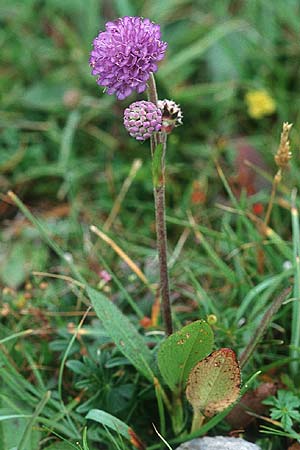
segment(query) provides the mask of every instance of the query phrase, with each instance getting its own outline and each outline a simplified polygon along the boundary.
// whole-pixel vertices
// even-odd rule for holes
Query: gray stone
[[[216,437],[206,437],[194,439],[185,443],[181,444],[176,450],[262,450],[257,445],[244,440],[240,438],[218,436]]]

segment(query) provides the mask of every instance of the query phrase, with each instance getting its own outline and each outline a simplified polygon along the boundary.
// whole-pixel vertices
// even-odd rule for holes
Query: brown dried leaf
[[[187,398],[195,410],[200,410],[206,416],[210,417],[223,410],[231,404],[238,398],[240,390],[240,369],[234,351],[228,348],[223,348],[212,353],[207,357],[198,363],[192,370],[189,375],[186,393]]]
[[[294,442],[291,446],[288,447],[288,450],[300,450],[300,444],[298,442]]]
[[[249,414],[248,415],[248,411],[255,413],[257,415],[265,415],[268,409],[268,407],[261,402],[268,397],[276,394],[278,383],[272,382],[268,382],[266,383],[262,383],[257,389],[249,391],[242,397],[237,405],[235,405],[228,415],[226,419],[231,426],[236,429],[245,429],[251,422],[255,420],[255,417]]]

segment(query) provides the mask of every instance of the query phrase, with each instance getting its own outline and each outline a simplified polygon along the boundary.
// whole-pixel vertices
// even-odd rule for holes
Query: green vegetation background
[[[170,136],[168,150],[167,209],[172,288],[176,324],[212,313],[217,314],[216,341],[238,350],[243,348],[274,292],[285,283],[290,273],[284,269],[293,258],[291,222],[289,209],[291,188],[299,187],[300,67],[300,8],[298,0],[197,0],[106,1],[96,0],[1,0],[0,139],[1,238],[0,259],[0,280],[2,291],[0,338],[33,327],[37,336],[7,344],[12,364],[3,371],[2,388],[12,375],[21,384],[26,381],[33,386],[56,388],[60,360],[70,340],[70,332],[87,303],[78,290],[62,281],[31,276],[33,270],[69,275],[68,270],[43,243],[37,230],[27,222],[5,194],[12,189],[40,219],[51,235],[95,287],[101,280],[101,271],[110,267],[144,314],[150,316],[153,297],[111,248],[91,235],[89,225],[103,226],[136,158],[142,161],[110,230],[110,235],[142,269],[151,282],[157,281],[153,202],[149,146],[130,139],[122,125],[122,111],[135,97],[119,102],[104,93],[90,74],[88,60],[92,40],[107,21],[125,15],[141,15],[161,24],[163,40],[168,42],[167,58],[160,64],[157,81],[160,98],[171,98],[181,104],[185,123]],[[278,241],[263,244],[265,257],[263,271],[258,271],[256,243],[261,239],[254,223],[236,210],[262,214],[254,205],[266,208],[270,193],[270,181],[276,169],[273,158],[277,148],[283,121],[293,122],[292,143],[293,157],[289,171],[284,177],[273,213],[271,225],[278,235]],[[97,399],[105,409],[146,429],[147,401],[152,405],[153,396],[144,385],[138,412],[135,400],[126,411],[126,402],[135,392],[134,371],[130,369],[114,386]],[[69,354],[75,359],[94,354],[84,366],[89,381],[97,367],[104,367],[107,361],[95,362],[98,345],[108,341],[92,315],[86,326],[87,339],[76,340]],[[262,346],[255,356],[250,371],[280,360],[288,354],[291,307],[286,307],[280,316],[276,333],[269,332],[269,340],[283,339],[286,343],[280,347]],[[277,108],[272,114],[255,119],[249,113],[245,95],[256,90],[268,92]],[[27,393],[13,391],[13,404],[26,414],[35,409],[39,394],[31,392],[27,384],[22,387]],[[71,427],[69,420],[55,430],[74,439],[78,438],[87,406],[73,414]],[[115,283],[109,282],[103,290],[131,316],[126,297]],[[70,405],[78,392],[72,368],[64,382],[66,400]],[[242,172],[240,158],[244,153],[264,173],[260,176]],[[16,436],[8,425],[0,430],[6,445],[15,445]],[[237,199],[238,207],[232,200],[217,170],[220,165]],[[99,386],[107,378],[107,386],[115,372],[110,368],[98,377]],[[241,329],[236,323],[237,310],[251,324]],[[252,304],[257,284],[265,295]],[[1,395],[2,412],[10,409],[6,395]],[[35,450],[42,434],[38,430],[32,437]],[[23,433],[27,420],[18,420],[19,435]],[[84,398],[85,402],[98,392],[96,388]],[[121,396],[125,404],[117,410]],[[190,217],[195,219],[198,236]]]

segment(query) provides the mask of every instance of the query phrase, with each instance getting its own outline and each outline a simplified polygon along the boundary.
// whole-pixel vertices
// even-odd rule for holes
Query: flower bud
[[[213,325],[216,324],[218,320],[216,315],[212,314],[208,314],[210,315],[207,315],[207,321],[209,325]]]
[[[138,101],[133,103],[126,108],[124,112],[124,126],[128,131],[131,136],[138,140],[143,141],[151,137],[153,133],[160,131],[162,124],[162,112],[154,103],[146,101]]]
[[[172,132],[173,128],[182,125],[182,121],[183,117],[182,112],[180,106],[171,100],[164,99],[158,101],[158,106],[162,112],[162,126],[161,131],[168,134]]]

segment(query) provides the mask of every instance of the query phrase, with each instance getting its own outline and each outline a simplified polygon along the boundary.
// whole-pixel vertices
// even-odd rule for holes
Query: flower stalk
[[[158,104],[158,97],[155,78],[153,73],[151,73],[148,81],[147,88],[147,94],[148,100],[156,105]],[[153,159],[156,146],[158,145],[158,136],[155,132],[150,139],[151,154]]]
[[[167,236],[165,214],[165,164],[167,141],[167,133],[154,133],[150,139],[152,162],[153,186],[155,206],[155,213],[158,255],[159,261],[160,283],[160,291],[163,317],[166,334],[171,335],[173,331],[169,283],[169,277],[167,261]],[[155,80],[153,73],[151,72],[148,83],[148,100],[157,105],[158,98]]]
[[[167,236],[165,214],[165,159],[167,140],[167,136],[164,132],[161,136],[161,143],[155,148],[152,161],[154,191],[155,209],[157,244],[159,261],[160,281],[160,290],[164,323],[165,325],[166,334],[169,335],[173,333],[170,299],[169,280],[167,260]]]

